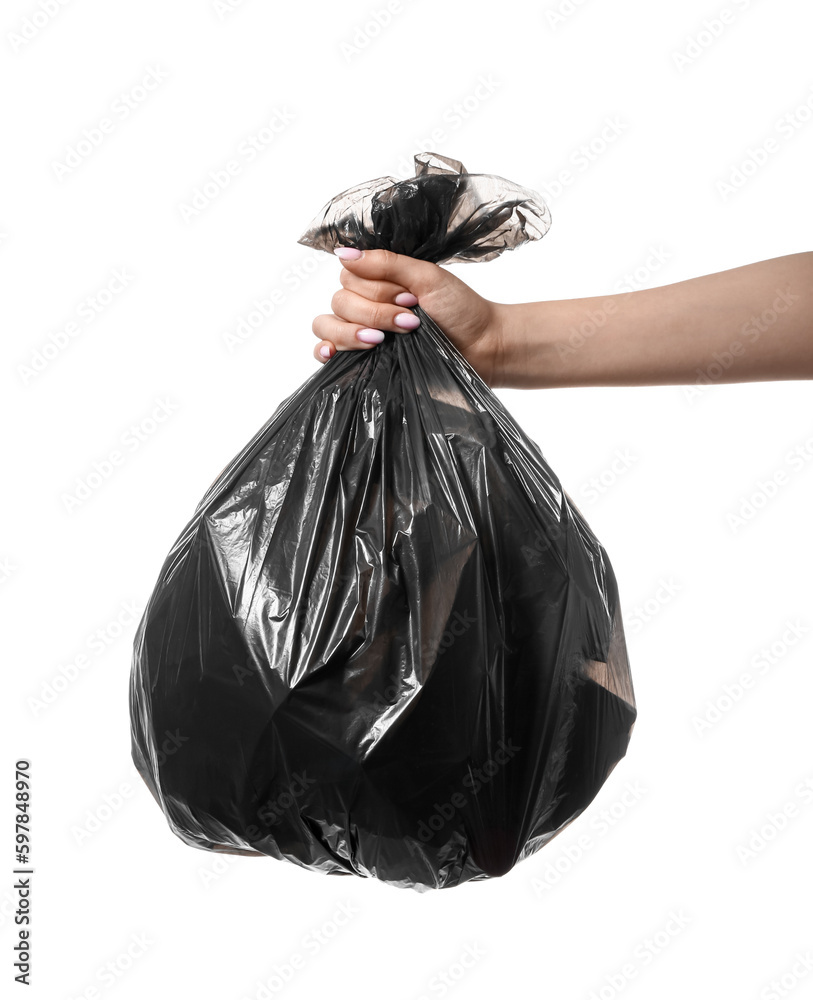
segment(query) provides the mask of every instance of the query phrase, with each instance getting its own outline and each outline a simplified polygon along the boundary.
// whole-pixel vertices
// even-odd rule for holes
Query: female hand
[[[312,330],[321,341],[313,353],[321,362],[320,348],[334,351],[370,348],[373,344],[358,339],[371,331],[402,331],[395,319],[417,301],[491,388],[534,388],[590,386],[699,384],[813,378],[813,251],[790,254],[662,286],[593,297],[508,304],[487,301],[439,265],[383,250],[359,251],[342,250],[358,256],[342,260],[341,289],[332,299],[333,315],[317,316]]]
[[[498,385],[503,349],[500,306],[482,297],[457,277],[436,264],[385,250],[359,250],[343,247],[335,251],[343,266],[339,277],[343,287],[331,299],[332,314],[317,315],[311,327],[320,341],[313,352],[316,359],[324,364],[336,351],[372,349],[384,339],[384,331],[394,331],[408,336],[419,323],[418,317],[406,307],[418,304],[438,325],[488,385]]]

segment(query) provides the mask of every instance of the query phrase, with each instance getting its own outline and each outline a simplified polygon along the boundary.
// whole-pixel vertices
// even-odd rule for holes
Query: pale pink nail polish
[[[399,313],[394,318],[395,324],[403,329],[413,330],[420,325],[420,319],[412,313]]]
[[[359,259],[362,255],[362,251],[355,248],[347,247],[339,247],[334,249],[334,254],[344,260],[354,260]]]
[[[365,328],[357,331],[357,339],[365,343],[377,344],[382,342],[386,335],[380,330],[369,328]]]
[[[394,300],[395,304],[401,306],[410,307],[418,304],[418,299],[414,294],[407,292],[397,294]]]
[[[320,353],[323,358],[329,359],[331,355],[331,348],[327,345],[323,345],[320,349]]]

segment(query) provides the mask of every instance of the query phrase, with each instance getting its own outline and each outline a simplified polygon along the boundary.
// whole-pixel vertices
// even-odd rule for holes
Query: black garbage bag
[[[130,689],[132,759],[179,839],[202,850],[273,857],[328,874],[353,874],[423,891],[501,875],[538,850],[585,810],[627,748],[636,714],[616,581],[607,555],[542,455],[433,320],[416,306],[421,325],[414,334],[390,334],[373,350],[338,352],[285,401],[211,486],[166,559],[135,636]],[[336,245],[389,249],[435,262],[487,260],[545,234],[551,217],[540,196],[496,176],[468,174],[460,162],[427,152],[415,157],[416,177],[401,181],[386,176],[344,192],[329,203],[299,242],[331,252]]]

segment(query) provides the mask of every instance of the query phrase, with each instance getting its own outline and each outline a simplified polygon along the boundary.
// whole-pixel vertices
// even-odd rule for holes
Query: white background
[[[498,392],[540,448],[610,554],[620,587],[639,713],[630,748],[588,811],[555,841],[502,878],[423,895],[362,879],[324,876],[265,858],[218,858],[176,840],[131,763],[127,693],[132,636],[165,555],[210,483],[281,402],[314,371],[312,318],[329,309],[341,264],[295,242],[321,207],[338,192],[380,174],[408,175],[413,153],[429,150],[460,159],[471,172],[495,173],[547,194],[554,222],[548,236],[486,265],[455,264],[455,273],[495,301],[518,301],[609,294],[633,271],[638,285],[659,285],[811,248],[813,123],[810,7],[802,0],[730,4],[731,19],[708,30],[724,6],[711,0],[597,2],[551,3],[400,1],[383,27],[380,3],[240,3],[73,0],[48,17],[34,0],[7,0],[2,10],[2,383],[4,459],[0,540],[3,655],[0,938],[2,990],[23,992],[12,981],[13,768],[20,756],[33,762],[33,997],[126,997],[421,997],[759,997],[812,995],[813,974],[793,957],[813,948],[810,902],[813,795],[799,784],[812,777],[810,511],[813,488],[813,399],[808,381],[713,386],[694,395],[679,386]],[[223,339],[275,288],[284,301],[235,351]],[[180,208],[231,159],[241,170],[188,221]],[[117,448],[124,460],[73,510],[63,499]],[[785,483],[735,531],[727,517],[782,469]],[[237,151],[281,111],[291,120],[251,162]],[[104,117],[114,126],[67,171],[57,166]],[[771,138],[770,154],[728,195],[719,185]],[[34,376],[24,369],[74,321],[74,332]],[[739,701],[725,701],[725,688],[747,670],[757,680]],[[89,305],[119,271],[129,276],[100,312]],[[299,952],[306,960],[281,991],[272,976]],[[737,852],[763,826],[767,845],[744,861]],[[460,978],[455,963],[468,945],[482,954]],[[701,735],[694,724],[719,700],[717,719]],[[355,913],[341,928],[330,920],[347,900]],[[754,659],[774,643],[771,668],[760,674]],[[617,450],[635,457],[620,474],[611,472]],[[592,477],[604,477],[597,499],[586,493]],[[115,118],[124,93],[135,109]],[[165,420],[149,422],[163,399]],[[448,970],[451,989],[432,978]],[[562,169],[573,182],[554,188]]]

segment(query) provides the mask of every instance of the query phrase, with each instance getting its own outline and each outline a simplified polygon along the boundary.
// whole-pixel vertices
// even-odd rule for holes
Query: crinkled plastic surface
[[[497,176],[466,173],[460,161],[429,153],[415,155],[416,176],[400,182],[389,176],[365,182],[338,195],[329,202],[298,242],[308,246],[332,252],[337,245],[352,246],[362,250],[386,249],[439,264],[454,261],[489,261],[507,249],[512,249],[529,240],[541,238],[550,227],[551,219],[548,207],[538,194]]]
[[[423,891],[502,875],[538,850],[585,810],[627,748],[637,714],[614,575],[605,551],[539,451],[433,320],[418,306],[421,327],[407,335],[390,333],[372,350],[339,352],[287,399],[212,485],[167,557],[134,638],[130,691],[132,758],[175,834],[187,844],[209,851],[266,856],[329,874],[353,874]],[[467,174],[459,162],[427,152],[416,157],[416,177],[403,181],[383,177],[337,195],[299,241],[330,252],[338,244],[388,249],[435,261],[486,260],[546,233],[551,217],[540,196],[496,176]]]

